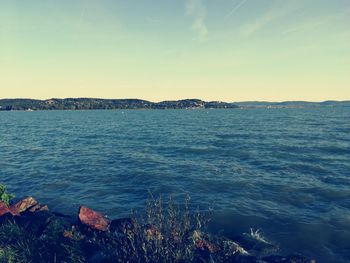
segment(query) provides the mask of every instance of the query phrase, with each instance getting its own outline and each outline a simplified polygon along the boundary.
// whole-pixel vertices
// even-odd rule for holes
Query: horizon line
[[[270,100],[243,100],[235,101],[213,100],[205,100],[197,98],[192,98],[172,99],[168,99],[156,101],[138,98],[112,98],[90,97],[53,97],[44,99],[42,98],[33,98],[23,97],[19,98],[14,97],[16,98],[0,98],[0,100],[35,100],[44,101],[57,99],[61,100],[74,99],[88,99],[111,100],[140,100],[155,103],[170,101],[194,100],[200,100],[206,102],[213,102],[236,103],[247,103],[251,102],[258,103],[275,103],[298,102],[315,103],[332,102],[349,102],[350,98],[348,99],[339,100],[335,99],[329,99],[316,101],[310,100],[277,100],[279,101],[274,100],[268,101]]]

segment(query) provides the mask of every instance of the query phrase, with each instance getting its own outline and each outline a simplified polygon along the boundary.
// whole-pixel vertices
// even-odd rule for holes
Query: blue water
[[[193,205],[205,208],[213,205],[214,211],[212,228],[231,237],[249,231],[250,227],[261,228],[267,238],[289,252],[298,252],[315,257],[321,262],[350,262],[350,107],[329,108],[297,109],[172,110],[61,111],[23,112],[0,112],[0,180],[18,195],[32,195],[55,210],[66,213],[76,213],[79,205],[84,204],[105,212],[112,218],[130,215],[131,208],[142,209],[148,196],[148,189],[154,193],[179,197],[190,194]]]

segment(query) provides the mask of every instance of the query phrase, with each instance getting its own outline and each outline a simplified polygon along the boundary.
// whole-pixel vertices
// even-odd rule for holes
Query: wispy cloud
[[[239,30],[241,34],[247,37],[254,35],[256,33],[267,26],[268,25],[273,22],[284,17],[290,13],[296,11],[300,6],[296,4],[291,4],[293,5],[284,4],[286,5],[278,6],[273,6],[264,13],[259,17],[258,17],[254,20],[241,26],[240,30]]]
[[[202,1],[203,0],[187,0],[186,7],[186,13],[194,18],[194,20],[192,24],[191,29],[196,32],[200,41],[204,41],[207,39],[208,33],[209,33],[205,22],[206,16],[206,8]]]
[[[347,10],[345,11],[340,13],[336,13],[324,16],[315,17],[315,18],[304,21],[301,21],[295,25],[284,31],[284,34],[289,34],[302,32],[314,30],[318,28],[323,28],[328,25],[328,26],[332,26],[333,23],[337,20],[341,20],[348,17],[349,13]]]
[[[226,18],[229,18],[230,17],[240,9],[247,1],[248,0],[243,0],[241,1],[230,10],[230,11],[226,16]]]
[[[242,26],[240,30],[241,33],[246,36],[250,36],[252,35],[264,27],[273,20],[279,17],[274,14],[269,12],[263,15],[254,21],[249,23]]]

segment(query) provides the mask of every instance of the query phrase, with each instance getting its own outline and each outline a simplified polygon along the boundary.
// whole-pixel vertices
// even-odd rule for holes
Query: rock
[[[33,212],[32,213],[36,212],[49,211],[49,209],[47,205],[44,205],[38,204],[36,205],[35,205],[29,209],[29,212]]]
[[[105,231],[109,230],[108,229],[110,224],[110,220],[109,220],[101,213],[95,211],[85,206],[81,206],[79,210],[79,215],[78,215],[80,222],[84,225],[94,230]]]
[[[66,223],[64,224],[68,226],[69,229],[72,226],[77,224],[77,218],[74,216],[66,215],[61,213],[55,212],[51,212],[53,215],[62,221]]]
[[[38,212],[34,213],[26,213],[17,218],[16,222],[27,231],[37,236],[41,235],[42,232],[46,229],[47,225],[51,223],[51,221],[55,219],[55,218],[51,213],[47,212]]]
[[[16,208],[12,206],[10,208],[9,206],[10,213],[14,216],[20,216],[20,213],[17,208]]]
[[[16,203],[15,205],[11,206],[11,209],[17,210],[20,213],[22,213],[35,206],[39,204],[38,203],[33,197],[28,197],[26,198],[25,198]]]
[[[118,232],[124,234],[130,234],[135,233],[137,226],[131,218],[119,218],[121,219],[116,219],[111,221],[109,228],[111,232]]]
[[[225,262],[230,263],[266,263],[266,262],[258,260],[255,256],[247,255],[236,255],[232,257],[226,259]]]
[[[4,215],[9,213],[10,214],[13,216],[19,216],[19,213],[17,209],[12,207],[8,207],[4,202],[0,202],[0,217]]]
[[[272,255],[274,256],[270,256],[262,258],[263,261],[269,263],[316,263],[316,261],[314,260],[309,259],[303,256],[296,255],[284,256]]]
[[[225,240],[223,243],[226,254],[230,255],[234,255],[238,254],[243,255],[249,255],[249,252],[244,249],[240,244],[235,242],[231,240]]]
[[[8,213],[10,213],[10,209],[9,208],[4,202],[0,202],[0,217]]]
[[[9,222],[15,222],[16,218],[10,213],[7,213],[1,216],[0,217],[0,227],[3,224],[5,224]]]
[[[244,233],[243,235],[236,237],[236,241],[248,251],[254,252],[255,254],[266,255],[270,255],[275,253],[279,250],[278,246],[269,241],[265,239],[259,230],[253,230],[252,228],[250,233]]]

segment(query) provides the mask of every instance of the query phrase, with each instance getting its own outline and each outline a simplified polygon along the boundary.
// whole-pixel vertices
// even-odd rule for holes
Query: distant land
[[[322,107],[327,106],[331,107],[336,106],[350,106],[350,100],[338,101],[332,100],[329,100],[320,102],[298,101],[287,101],[279,102],[257,101],[235,102],[234,104],[240,107],[251,108],[301,108],[318,107]]]
[[[318,102],[296,101],[274,102],[257,101],[237,102],[233,102],[211,101],[207,102],[199,99],[172,100],[159,102],[154,102],[138,99],[110,99],[88,98],[67,98],[63,99],[53,98],[45,100],[27,99],[0,99],[0,111],[18,111],[23,110],[27,111],[44,110],[93,110],[102,109],[106,110],[113,109],[223,109],[246,108],[289,108],[322,107],[345,106],[350,107],[350,100],[344,101],[328,101]]]
[[[172,101],[153,102],[137,99],[109,99],[87,98],[74,98],[58,99],[55,98],[46,100],[22,99],[0,99],[0,110],[4,111],[19,110],[93,110],[102,109],[106,110],[111,109],[189,109],[212,108],[239,108],[236,104],[217,101],[206,102],[198,99],[188,99]]]

